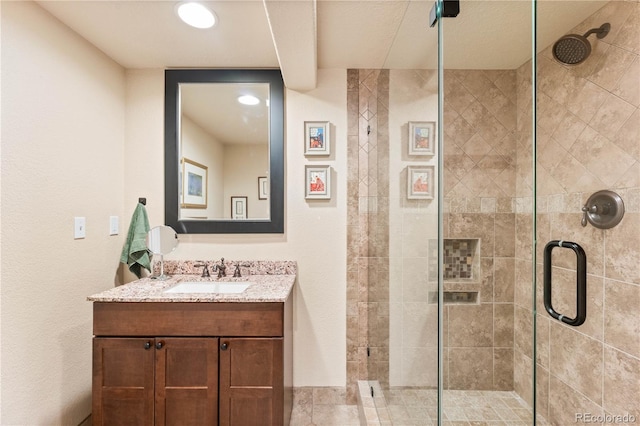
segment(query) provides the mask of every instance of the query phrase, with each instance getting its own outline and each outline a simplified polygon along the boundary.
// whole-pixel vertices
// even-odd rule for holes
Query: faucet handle
[[[591,213],[596,213],[597,211],[597,206],[593,205],[592,206],[584,205],[582,208],[583,216],[581,222],[581,226],[585,227],[587,226],[588,214]]]
[[[235,266],[235,271],[234,269],[233,277],[234,277],[238,278],[242,276],[241,273],[240,266],[241,266],[238,262]]]
[[[233,277],[237,277],[237,278],[242,276],[241,273],[240,267],[249,267],[251,266],[247,264],[243,264],[237,263],[236,264],[234,272]]]
[[[194,267],[203,267],[202,275],[201,276],[202,278],[206,278],[210,277],[210,275],[206,262],[202,264],[195,264]]]

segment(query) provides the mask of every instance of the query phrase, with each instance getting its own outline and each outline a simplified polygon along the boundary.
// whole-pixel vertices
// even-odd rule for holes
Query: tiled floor
[[[525,402],[513,392],[485,391],[445,391],[443,403],[443,425],[458,426],[522,426],[531,425],[531,410]],[[337,388],[297,388],[294,394],[294,406],[290,426],[351,426],[359,425],[358,408],[354,405],[346,405],[345,390]],[[429,389],[397,388],[384,391],[385,399],[387,407],[379,410],[379,422],[374,424],[400,426],[437,425],[437,397],[436,390]],[[542,419],[538,419],[538,425],[547,425]]]
[[[342,388],[295,388],[294,393],[293,409],[290,426],[356,426],[360,425],[357,405],[346,405],[346,390]]]

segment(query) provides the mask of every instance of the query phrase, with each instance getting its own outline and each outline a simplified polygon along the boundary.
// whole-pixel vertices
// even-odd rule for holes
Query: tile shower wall
[[[445,278],[444,289],[458,291],[478,291],[478,301],[473,304],[449,304],[444,307],[444,369],[445,389],[476,390],[513,390],[513,299],[515,240],[516,116],[516,74],[514,70],[445,70],[444,79],[444,198],[445,204],[444,231],[446,239],[478,239],[480,272],[475,279]]]
[[[570,68],[554,62],[549,47],[538,56],[537,172],[538,284],[537,301],[537,409],[553,424],[574,424],[577,412],[595,415],[634,415],[636,424],[640,422],[640,78],[640,4],[636,1],[612,1],[570,32],[580,34],[605,22],[611,23],[611,32],[601,40],[590,38],[594,51],[583,64]],[[514,360],[515,390],[528,402],[532,402],[532,293],[529,285],[531,270],[531,138],[530,118],[531,62],[518,69],[518,152],[517,173],[516,264]],[[587,303],[587,321],[579,327],[570,327],[551,319],[542,308],[541,252],[547,242],[554,239],[572,240],[583,246],[588,258]],[[581,207],[592,192],[608,188],[622,195],[626,209],[622,222],[613,229],[603,230],[581,225]],[[571,313],[574,305],[575,257],[572,252],[556,254],[557,248],[554,252],[554,306]]]
[[[389,359],[389,181],[389,138],[388,123],[389,101],[389,70],[347,70],[348,88],[347,100],[348,120],[348,174],[347,287],[347,402],[354,405],[357,401],[357,380],[378,380],[382,383],[388,383]]]

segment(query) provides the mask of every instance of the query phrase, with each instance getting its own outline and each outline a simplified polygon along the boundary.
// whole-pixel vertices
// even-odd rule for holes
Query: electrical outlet
[[[110,216],[109,225],[109,235],[118,235],[119,233],[119,217],[117,216]]]
[[[75,217],[74,220],[74,239],[82,239],[86,237],[86,218],[84,217]]]

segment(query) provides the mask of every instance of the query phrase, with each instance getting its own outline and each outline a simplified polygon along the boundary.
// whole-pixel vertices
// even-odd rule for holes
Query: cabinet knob
[[[144,345],[144,349],[147,350],[149,350],[150,349],[152,345],[150,341],[147,341]]]
[[[157,342],[155,346],[157,350],[158,349],[162,349],[163,345],[164,347],[164,342],[162,341],[158,341],[160,342]]]
[[[224,351],[226,351],[228,348],[228,343],[223,343],[220,345],[220,349]]]

